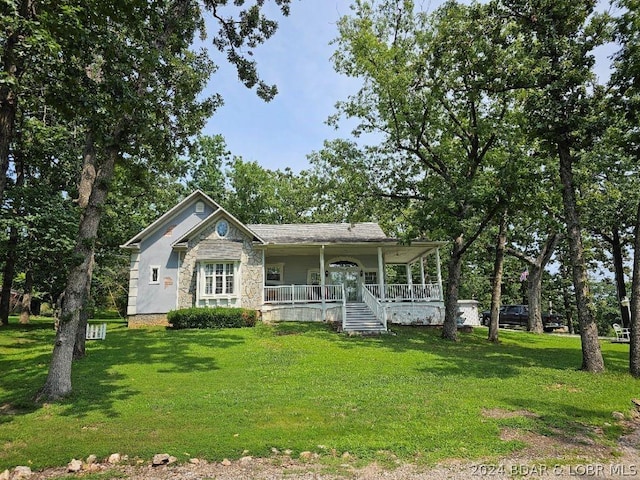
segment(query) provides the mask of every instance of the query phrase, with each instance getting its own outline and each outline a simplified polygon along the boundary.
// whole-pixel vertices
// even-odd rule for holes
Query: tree
[[[355,2],[353,17],[343,17],[339,22],[338,49],[334,57],[336,70],[350,76],[362,78],[364,84],[358,94],[339,104],[340,115],[358,118],[361,122],[353,133],[376,132],[382,136],[381,145],[369,151],[367,168],[370,178],[369,185],[378,196],[411,205],[412,225],[404,234],[409,238],[435,232],[446,235],[451,241],[448,271],[443,338],[457,339],[457,302],[464,255],[498,212],[501,170],[509,158],[504,146],[515,132],[509,117],[515,102],[513,91],[522,74],[522,45],[513,44],[506,25],[488,6],[474,3],[467,6],[448,1],[431,16],[415,11],[413,1],[387,0],[375,5],[362,1]]]
[[[621,47],[615,58],[616,69],[611,80],[611,85],[614,90],[615,103],[619,111],[629,126],[624,132],[620,142],[628,156],[633,159],[636,169],[640,155],[640,135],[637,128],[640,121],[640,87],[637,73],[640,66],[640,3],[636,0],[620,0],[616,3],[624,9],[624,13],[616,20],[616,37]],[[635,378],[640,378],[640,201],[636,201],[635,218],[633,223],[634,245],[632,288],[630,307],[631,311],[630,328],[630,372]]]
[[[522,251],[511,248],[508,249],[509,253],[522,261],[526,264],[528,269],[527,282],[527,292],[529,317],[528,324],[528,331],[536,333],[543,333],[542,310],[542,277],[545,267],[549,262],[562,235],[552,230],[544,239],[536,256],[529,255]]]
[[[307,175],[308,193],[312,196],[311,205],[313,205],[311,215],[314,222],[357,222],[376,221],[387,233],[397,237],[407,231],[409,218],[405,209],[407,202],[391,201],[379,194],[379,185],[373,186],[374,177],[370,175],[368,159],[375,154],[351,141],[343,139],[337,139],[325,142],[323,147],[319,152],[314,152],[308,156],[311,166],[310,170],[302,173]]]
[[[606,17],[596,16],[589,20],[594,13],[595,1],[585,0],[577,2],[542,0],[502,0],[498,7],[504,9],[506,15],[518,23],[523,40],[528,45],[531,58],[536,60],[538,67],[531,72],[536,87],[528,90],[525,106],[531,122],[531,130],[558,159],[565,221],[567,225],[567,236],[569,244],[582,346],[582,369],[592,372],[602,372],[604,368],[590,296],[582,236],[582,225],[578,202],[578,186],[575,176],[575,164],[579,161],[581,148],[580,137],[581,125],[589,115],[592,104],[588,89],[589,83],[593,77],[592,68],[594,61],[591,51],[606,40],[607,28]]]
[[[212,65],[203,55],[192,52],[189,48],[197,29],[203,26],[200,7],[189,0],[179,0],[175,2],[157,2],[151,10],[145,1],[113,2],[87,6],[85,11],[94,23],[81,25],[84,29],[79,51],[77,41],[63,45],[76,55],[68,65],[70,79],[78,78],[77,92],[87,96],[71,106],[71,113],[81,119],[85,132],[82,173],[79,185],[78,205],[82,213],[74,255],[76,260],[68,277],[56,341],[47,379],[37,398],[41,400],[56,400],[71,392],[71,366],[76,336],[92,275],[97,232],[117,164],[129,166],[144,165],[149,169],[170,170],[174,160],[219,102],[217,98],[200,100],[198,96],[212,70]],[[252,47],[270,37],[277,25],[260,14],[261,1],[240,12],[237,21],[221,12],[225,2],[211,1],[204,4],[221,25],[221,30],[214,38],[214,45],[227,53],[228,59],[237,67],[240,78],[249,87],[257,86],[257,93],[265,99],[271,98],[276,92],[260,81],[255,74],[255,64],[240,54],[244,45]],[[288,0],[275,0],[284,13],[288,13]],[[121,99],[115,106],[113,98]]]
[[[212,136],[200,136],[194,144],[189,157],[189,174],[190,178],[187,183],[187,187],[191,190],[200,189],[221,205],[226,203],[228,187],[223,166],[231,161],[231,152],[228,151],[224,138],[220,135]]]
[[[507,239],[508,219],[508,212],[505,208],[500,217],[499,228],[499,232],[497,237],[494,266],[492,278],[492,286],[491,305],[490,309],[491,313],[488,336],[488,340],[492,342],[498,342],[499,317],[501,302],[504,257]]]

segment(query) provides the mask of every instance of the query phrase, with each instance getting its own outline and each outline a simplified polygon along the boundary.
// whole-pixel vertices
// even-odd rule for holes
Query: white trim
[[[180,295],[180,280],[182,264],[182,252],[178,252],[178,265],[176,273],[176,309],[179,309]]]
[[[140,240],[146,238],[154,232],[158,228],[163,225],[165,221],[182,210],[187,208],[193,199],[199,196],[207,203],[210,205],[213,211],[212,214],[222,209],[216,202],[200,190],[196,190],[172,208],[143,230],[123,244],[120,248],[132,248],[136,242],[136,240]]]
[[[436,257],[437,277],[437,281],[440,292],[441,300],[444,300],[443,283],[441,269],[441,262],[440,258],[439,249],[436,249]]]
[[[366,281],[367,272],[368,273],[374,273],[376,276],[376,280],[375,284],[379,283],[378,282],[379,271],[375,268],[366,268],[364,269],[363,270],[363,274],[362,283],[366,285],[370,283]]]
[[[312,268],[307,270],[307,275],[306,277],[307,281],[307,285],[312,285],[322,286],[322,278],[323,276],[318,268]],[[314,284],[312,276],[315,274],[318,277],[317,282],[319,282]]]
[[[149,270],[149,284],[152,285],[158,285],[160,284],[161,270],[160,271],[161,267],[160,265],[150,265]],[[155,280],[153,279],[154,273],[154,269],[156,274],[156,278]]]
[[[271,284],[282,285],[284,281],[284,263],[271,263],[269,264],[265,264],[265,278],[264,285]],[[277,268],[279,271],[279,280],[274,280],[268,278],[269,273],[268,272],[269,268]]]
[[[380,295],[380,300],[385,300],[385,293],[384,284],[385,280],[384,269],[384,263],[382,251],[382,247],[378,247],[378,269],[379,273],[378,280],[378,284]]]
[[[215,229],[215,233],[217,237],[222,239],[226,238],[229,234],[230,225],[226,218],[222,217],[218,220],[217,219],[214,229]],[[219,231],[219,227],[222,225],[226,225],[226,228],[223,235]]]
[[[197,300],[220,299],[240,299],[240,263],[238,260],[218,259],[198,261],[198,269]],[[206,273],[205,271],[206,265],[223,265],[222,283],[223,293],[215,293],[215,283],[212,284],[213,293],[209,294],[206,293]],[[226,270],[226,265],[233,265],[233,293],[226,292],[228,273]],[[213,273],[213,282],[215,281],[217,271]]]

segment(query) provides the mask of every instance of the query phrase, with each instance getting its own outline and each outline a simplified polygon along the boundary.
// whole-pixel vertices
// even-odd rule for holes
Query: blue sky
[[[296,172],[308,167],[307,155],[322,148],[325,139],[348,135],[348,129],[338,133],[324,123],[333,112],[336,102],[357,91],[359,83],[334,72],[331,60],[334,48],[328,44],[337,36],[337,19],[350,12],[350,0],[293,0],[289,17],[278,16],[279,28],[275,35],[254,52],[263,79],[269,84],[276,83],[280,92],[269,104],[264,102],[238,82],[235,71],[222,61],[219,70],[213,77],[210,88],[223,96],[225,104],[208,122],[203,132],[208,135],[223,134],[231,152],[247,161],[256,161],[268,169],[292,168]]]
[[[269,11],[279,22],[279,28],[275,35],[255,51],[260,73],[266,82],[278,84],[279,94],[269,103],[265,103],[238,82],[235,70],[222,60],[218,72],[213,75],[209,89],[222,94],[225,103],[208,122],[202,133],[207,135],[222,134],[230,151],[248,161],[256,161],[267,169],[282,169],[288,167],[297,172],[309,166],[306,155],[322,148],[324,140],[339,137],[349,138],[349,128],[336,131],[325,123],[328,117],[335,112],[334,104],[357,91],[360,82],[338,74],[334,71],[331,57],[335,49],[330,43],[337,35],[336,23],[339,18],[350,13],[351,0],[293,0],[290,17],[281,17],[268,1]],[[606,57],[612,50],[612,47],[601,49],[603,59],[600,77],[607,76]],[[440,0],[426,0],[420,5],[424,10],[432,11],[440,4]]]

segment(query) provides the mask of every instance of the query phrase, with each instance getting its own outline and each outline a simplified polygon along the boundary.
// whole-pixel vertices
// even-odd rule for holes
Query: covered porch
[[[265,280],[262,313],[265,320],[331,321],[339,323],[344,331],[387,331],[389,323],[439,325],[444,319],[443,292],[439,249],[445,242],[417,241],[409,245],[402,245],[396,240],[386,239],[378,242],[329,244],[266,245],[263,250]]]

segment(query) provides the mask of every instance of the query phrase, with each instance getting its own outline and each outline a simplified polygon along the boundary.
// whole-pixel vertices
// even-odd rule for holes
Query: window
[[[230,296],[234,295],[236,290],[235,285],[235,264],[230,262],[224,263],[211,262],[203,264],[202,269],[202,292],[203,296]]]
[[[365,274],[365,284],[376,284],[378,283],[377,276],[377,271],[365,271],[364,276]]]
[[[309,270],[308,273],[308,283],[311,285],[320,285],[322,279],[319,270]]]
[[[283,272],[284,264],[267,264],[266,267],[266,280],[267,284],[279,284],[283,283]]]
[[[219,221],[218,221],[216,225],[216,232],[218,236],[222,238],[226,237],[229,230],[229,226],[227,221],[223,219]]]
[[[159,274],[160,268],[159,266],[150,266],[150,274],[149,283],[152,284],[160,284],[159,280],[160,276]]]

